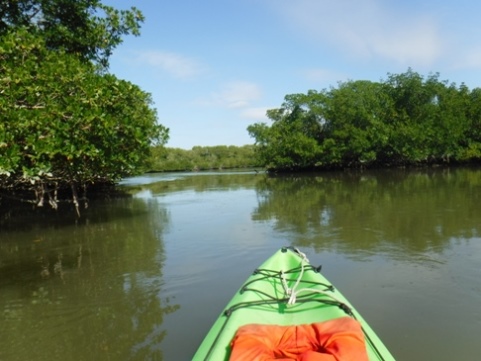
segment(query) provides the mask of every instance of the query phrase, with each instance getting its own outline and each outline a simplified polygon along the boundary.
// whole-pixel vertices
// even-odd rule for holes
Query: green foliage
[[[255,157],[253,145],[247,145],[242,147],[230,146],[208,146],[206,147],[196,146],[189,150],[177,148],[165,148],[162,146],[152,148],[152,155],[148,164],[148,171],[181,171],[221,169],[243,168],[260,166],[261,164]]]
[[[317,113],[314,102],[317,93],[310,92],[307,96],[302,94],[287,95],[282,108],[278,109],[268,110],[268,117],[274,121],[273,126],[269,127],[262,123],[255,124],[248,127],[249,134],[256,139],[256,145],[259,151],[259,160],[269,168],[278,168],[289,169],[306,168],[314,164],[320,155],[321,149],[318,142],[322,135],[322,114]],[[310,106],[312,106],[313,111],[310,111]]]
[[[105,5],[99,0],[5,0],[0,6],[0,188],[12,191],[35,190],[35,199],[26,200],[41,206],[46,198],[55,209],[58,202],[56,191],[71,188],[72,200],[78,212],[79,197],[77,189],[83,190],[84,197],[88,185],[112,184],[121,178],[143,170],[153,145],[166,143],[169,130],[158,124],[151,97],[137,86],[107,73],[109,57],[125,35],[139,35],[140,25],[144,19],[142,13],[134,7],[127,10],[119,10]],[[22,192],[20,198],[26,201]]]
[[[152,107],[151,97],[137,86],[108,74],[99,75],[93,65],[63,51],[51,51],[42,37],[31,33],[25,27],[2,35],[0,47],[0,178],[4,185],[19,187],[31,185],[43,195],[36,200],[41,204],[45,187],[65,184],[73,186],[99,182],[112,182],[138,171],[147,157],[154,141],[161,145],[167,140],[168,130],[156,123],[156,112]]]
[[[281,107],[267,112],[268,117],[273,121],[272,126],[260,122],[248,127],[248,132],[255,139],[257,156],[268,169],[285,170],[324,168],[383,166],[474,161],[481,158],[481,89],[469,90],[464,84],[459,87],[439,79],[439,73],[424,78],[410,69],[405,73],[397,75],[388,74],[388,79],[382,82],[354,81],[340,83],[338,87],[319,92],[310,90],[307,94],[287,95]]]
[[[74,54],[85,62],[93,61],[105,70],[108,66],[108,59],[112,52],[122,41],[122,36],[130,34],[139,35],[140,25],[144,18],[141,12],[133,6],[130,10],[118,10],[102,4],[99,0],[4,0],[0,6],[0,36],[5,34],[10,30],[25,27],[45,39],[47,47],[54,50],[62,50],[70,54]]]

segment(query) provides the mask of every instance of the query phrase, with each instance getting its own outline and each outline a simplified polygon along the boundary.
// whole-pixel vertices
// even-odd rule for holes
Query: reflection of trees
[[[267,178],[258,186],[259,206],[253,214],[255,220],[275,219],[277,230],[292,233],[296,244],[302,246],[312,246],[320,248],[339,247],[355,250],[361,249],[372,250],[381,247],[402,246],[405,250],[420,251],[430,248],[443,247],[450,238],[455,237],[467,238],[480,233],[479,224],[481,217],[481,210],[479,206],[481,199],[481,169],[446,169],[442,170],[408,171],[396,170],[375,172],[339,173]]]
[[[179,306],[171,303],[169,299],[162,296],[162,269],[164,262],[164,251],[161,236],[168,221],[168,214],[159,204],[135,199],[122,199],[97,204],[84,213],[81,222],[72,218],[70,224],[63,220],[56,222],[52,218],[46,226],[30,222],[27,231],[0,230],[0,316],[2,345],[0,359],[17,360],[128,360],[162,359],[160,344],[166,333],[162,326],[164,316],[177,310]]]
[[[129,187],[131,193],[135,193],[142,190],[149,190],[154,194],[158,194],[185,191],[186,190],[193,190],[199,192],[211,190],[216,190],[220,189],[225,190],[252,189],[265,178],[264,174],[257,174],[253,171],[248,173],[224,173],[220,172],[214,173],[190,173],[180,177],[174,181],[161,181],[140,186]]]

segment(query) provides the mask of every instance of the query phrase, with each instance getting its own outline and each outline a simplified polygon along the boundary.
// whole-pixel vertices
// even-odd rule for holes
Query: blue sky
[[[481,3],[465,0],[418,0],[202,0],[107,0],[103,2],[122,10],[134,5],[143,12],[146,18],[139,37],[129,36],[115,51],[111,59],[111,72],[120,78],[133,82],[152,95],[160,123],[170,128],[170,139],[166,146],[189,149],[194,146],[235,145],[254,144],[246,129],[248,125],[258,122],[270,122],[265,115],[266,110],[280,106],[286,94],[304,93],[311,89],[320,90],[337,85],[339,81],[362,80],[380,81],[387,78],[388,73],[400,74],[410,68],[425,76],[439,71],[441,79],[459,84],[464,83],[470,88],[481,87]]]

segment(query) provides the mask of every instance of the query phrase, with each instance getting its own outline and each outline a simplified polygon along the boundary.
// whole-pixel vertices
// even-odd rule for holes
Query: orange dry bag
[[[360,324],[349,316],[336,319],[312,324],[287,326],[251,324],[240,327],[237,332],[231,344],[231,351],[230,361],[269,361],[273,360],[322,361],[368,361],[364,337]]]

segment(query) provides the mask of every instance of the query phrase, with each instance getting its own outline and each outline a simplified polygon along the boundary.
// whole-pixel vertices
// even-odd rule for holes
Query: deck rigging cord
[[[297,290],[303,276],[305,264],[308,265],[309,261],[307,258],[306,254],[305,254],[295,247],[292,248],[301,257],[301,261],[300,272],[294,285],[292,288],[288,287],[285,272],[281,270],[280,278],[286,294],[289,298],[287,302],[288,305],[294,305],[297,300],[297,296],[302,292],[313,292],[321,294],[331,298],[338,303],[344,307],[348,307],[341,300],[334,296],[331,292],[327,292],[323,290],[310,288],[304,288]],[[328,290],[333,292],[333,289]]]
[[[309,261],[305,253],[301,252],[297,247],[289,247],[301,257],[301,261],[300,272],[294,285],[292,288],[288,288],[287,281],[284,271],[281,270],[280,274],[283,287],[286,294],[289,298],[287,302],[288,305],[293,305],[296,303],[297,297],[301,292],[313,292],[321,294],[331,298],[338,303],[338,306],[342,309],[348,314],[355,319],[356,318],[351,309],[351,308],[331,293],[335,289],[332,287],[328,292],[318,289],[308,288],[304,288],[297,290],[303,276],[305,264],[309,266]],[[365,328],[361,326],[363,332],[367,341],[371,344],[372,347],[380,358],[381,360],[385,360],[384,359],[374,343],[364,329]]]
[[[315,302],[338,307],[351,317],[357,319],[350,306],[332,294],[335,290],[332,284],[326,284],[321,282],[302,280],[305,271],[320,272],[321,266],[317,267],[310,265],[306,255],[295,247],[285,247],[286,251],[288,248],[298,254],[301,259],[300,266],[284,271],[277,271],[266,269],[256,269],[253,274],[260,276],[255,279],[247,282],[240,288],[240,294],[249,291],[264,295],[266,299],[255,301],[240,302],[233,305],[224,311],[225,319],[220,331],[214,340],[206,356],[205,360],[209,360],[213,350],[214,346],[217,342],[220,335],[226,326],[233,312],[240,309],[253,306],[260,305],[279,304],[284,303],[288,305],[294,305],[297,303],[302,303]],[[286,297],[282,298],[275,297],[255,287],[249,287],[253,284],[268,279],[276,279],[280,280],[285,293]],[[369,336],[365,329],[361,326],[363,332],[365,337],[379,358],[380,361],[384,361],[383,356]],[[312,287],[306,288],[297,289],[301,282]],[[312,298],[316,294],[320,294],[329,298]],[[298,273],[297,278],[289,278],[288,275]],[[292,287],[288,287],[288,281],[291,282],[295,281]],[[318,289],[320,285],[325,289]]]

